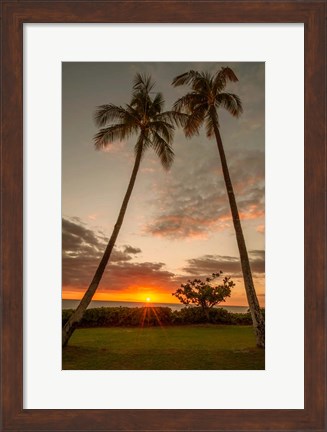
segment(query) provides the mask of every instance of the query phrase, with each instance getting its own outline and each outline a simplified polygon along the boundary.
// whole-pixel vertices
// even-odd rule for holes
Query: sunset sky
[[[265,98],[264,63],[62,63],[62,70],[62,171],[63,261],[62,274],[64,299],[79,299],[88,287],[114,225],[130,178],[134,160],[135,136],[125,142],[114,142],[106,152],[95,151],[92,138],[97,131],[93,118],[96,106],[108,103],[123,105],[130,102],[133,78],[136,72],[149,73],[156,83],[154,91],[162,92],[166,101],[165,110],[169,110],[177,99],[186,92],[186,87],[172,88],[171,83],[174,77],[191,69],[214,72],[222,66],[231,66],[239,79],[239,83],[229,83],[225,91],[237,93],[243,101],[244,114],[237,120],[224,110],[219,111],[220,128],[251,262],[255,286],[260,304],[264,307],[264,283],[265,269],[264,246],[264,201],[265,149],[264,138]],[[208,140],[203,129],[200,135],[186,140],[181,129],[176,129],[174,142],[175,162],[169,172],[164,171],[155,153],[150,149],[143,159],[116,246],[94,299],[118,301],[145,301],[148,297],[153,302],[174,302],[179,301],[170,294],[189,279],[206,277],[219,270],[232,277],[236,285],[226,305],[247,305],[241,272],[237,245],[215,140]]]

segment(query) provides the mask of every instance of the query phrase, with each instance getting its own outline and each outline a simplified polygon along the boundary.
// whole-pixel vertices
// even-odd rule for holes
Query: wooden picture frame
[[[326,271],[326,148],[325,144],[326,112],[326,43],[325,34],[326,4],[324,0],[300,1],[191,1],[81,1],[77,0],[61,1],[3,0],[2,8],[1,70],[2,74],[1,105],[2,138],[1,149],[1,282],[2,305],[1,327],[1,419],[3,431],[119,431],[123,430],[136,431],[243,431],[325,431],[327,427],[325,411],[326,407]],[[305,27],[305,209],[305,404],[304,410],[224,410],[162,410],[158,409],[126,410],[37,410],[23,409],[23,23],[92,23],[303,23]]]

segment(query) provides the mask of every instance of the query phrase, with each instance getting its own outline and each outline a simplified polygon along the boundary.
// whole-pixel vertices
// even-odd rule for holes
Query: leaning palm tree
[[[189,85],[191,89],[190,92],[178,99],[174,105],[174,109],[180,112],[184,112],[189,115],[184,127],[184,132],[187,138],[199,133],[200,127],[205,124],[208,139],[215,136],[221,161],[222,169],[226,187],[234,225],[238,245],[245,288],[253,324],[256,334],[256,342],[258,347],[265,347],[265,326],[264,319],[259,304],[254,286],[247,250],[242,229],[235,197],[227,163],[224,149],[219,129],[220,127],[218,113],[218,108],[225,108],[233,117],[239,117],[243,110],[241,100],[237,95],[225,92],[225,88],[228,81],[235,82],[238,80],[234,72],[228,67],[224,67],[214,74],[210,74],[206,72],[199,72],[192,70],[176,77],[173,81],[173,86]]]
[[[172,147],[172,143],[174,131],[174,122],[182,126],[182,119],[187,117],[172,111],[162,112],[164,101],[161,93],[156,93],[152,98],[151,94],[154,84],[149,77],[137,74],[135,78],[131,102],[123,107],[111,104],[99,106],[95,114],[96,124],[101,128],[94,138],[94,143],[97,150],[102,150],[116,140],[124,140],[135,134],[137,135],[135,147],[135,161],[128,187],[113,231],[97,269],[89,286],[77,308],[64,326],[62,332],[62,345],[65,346],[82,318],[98,287],[110,257],[123,221],[139,168],[142,157],[147,149],[152,148],[157,154],[163,167],[169,170],[174,158],[174,153]]]

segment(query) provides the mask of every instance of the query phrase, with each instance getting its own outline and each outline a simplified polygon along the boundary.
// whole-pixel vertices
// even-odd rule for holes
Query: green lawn
[[[264,350],[256,348],[254,335],[252,327],[244,326],[200,325],[189,325],[187,326],[136,328],[89,328],[76,330],[69,342],[68,346],[63,349],[63,369],[116,370],[148,370],[155,369],[160,370],[183,369],[223,370],[265,369],[265,355]]]

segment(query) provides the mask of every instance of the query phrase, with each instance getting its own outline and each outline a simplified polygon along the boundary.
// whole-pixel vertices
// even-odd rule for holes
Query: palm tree
[[[261,311],[254,286],[247,250],[242,229],[235,197],[227,163],[224,149],[219,129],[219,125],[218,108],[224,108],[233,116],[238,118],[243,111],[241,100],[237,95],[231,93],[223,92],[228,81],[235,82],[238,80],[234,72],[228,67],[223,67],[217,73],[213,74],[205,72],[199,72],[192,70],[176,77],[173,81],[173,86],[189,85],[191,89],[190,92],[178,99],[174,105],[175,110],[181,112],[185,111],[189,116],[184,125],[184,132],[186,137],[191,137],[199,133],[200,127],[205,123],[207,138],[215,136],[221,161],[222,169],[226,187],[234,225],[240,257],[246,293],[251,314],[253,325],[255,329],[257,346],[261,347],[265,347],[265,325],[263,315]]]
[[[137,74],[135,78],[131,102],[124,107],[111,104],[98,106],[95,115],[96,124],[101,128],[94,138],[94,143],[97,150],[103,149],[116,140],[120,141],[128,138],[132,135],[137,134],[135,149],[135,161],[128,187],[115,225],[110,239],[92,280],[80,303],[63,328],[62,333],[62,345],[65,346],[79,323],[93,296],[98,287],[114,246],[123,221],[139,168],[142,157],[148,148],[152,148],[157,154],[163,167],[169,170],[174,158],[174,153],[171,145],[173,140],[174,130],[173,122],[182,126],[184,115],[170,111],[162,112],[164,101],[161,93],[156,93],[154,97],[150,97],[154,86],[150,77]]]

